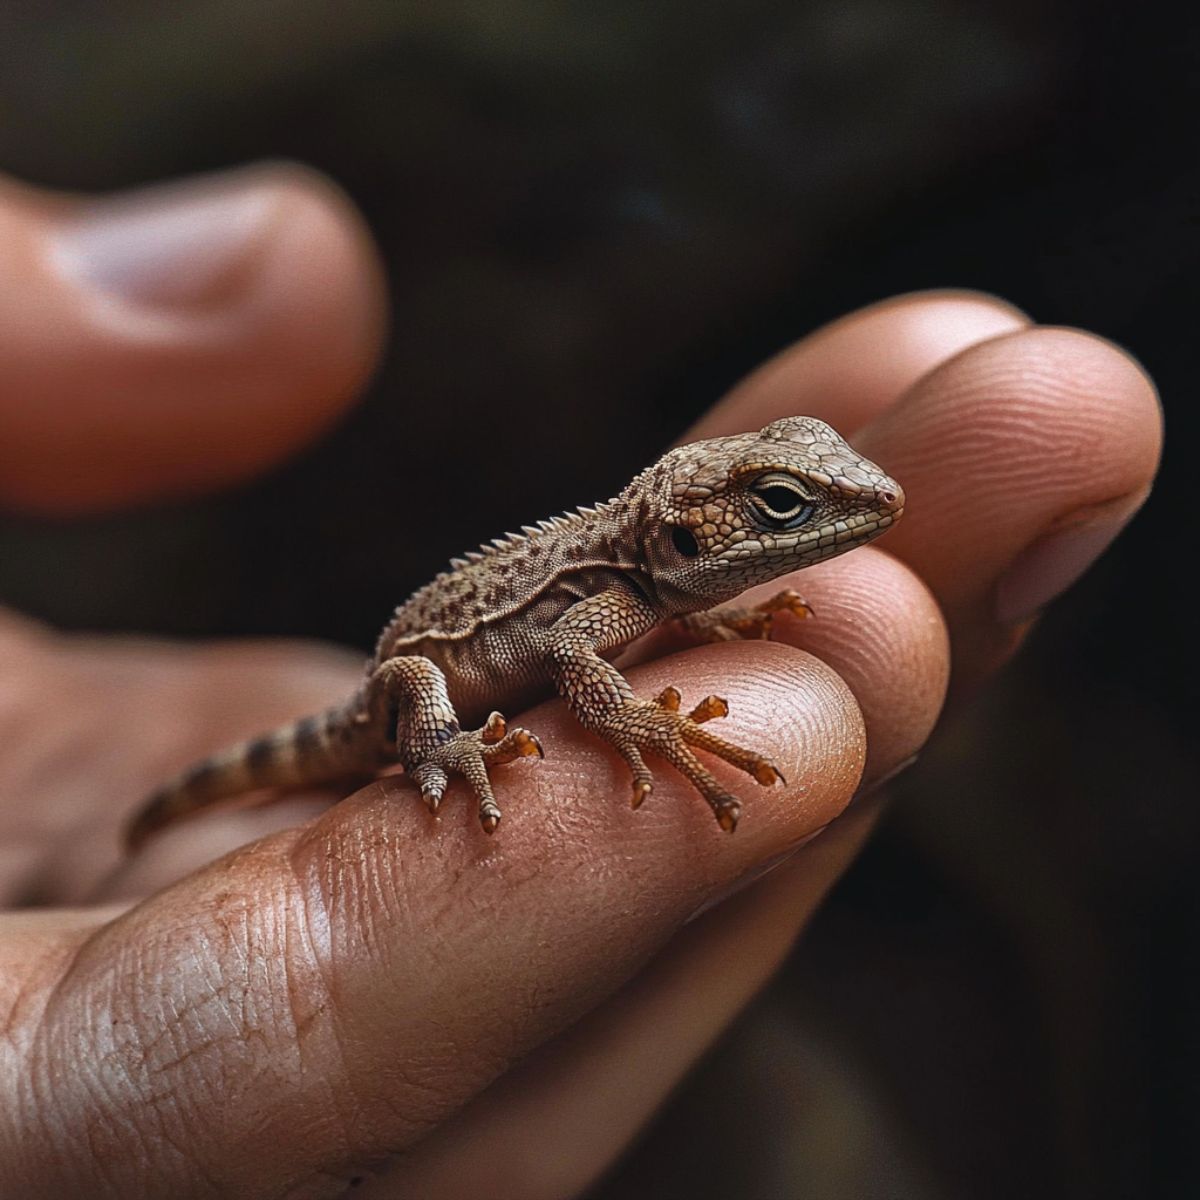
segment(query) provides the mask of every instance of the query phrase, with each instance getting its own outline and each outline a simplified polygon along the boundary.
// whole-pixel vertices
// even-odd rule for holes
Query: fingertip
[[[934,596],[913,570],[878,547],[865,547],[839,559],[815,565],[792,578],[761,586],[746,596],[746,602],[765,599],[789,582],[812,600],[820,616],[808,621],[778,620],[772,636],[809,652],[831,667],[852,691],[863,715],[868,745],[863,782],[867,785],[891,773],[921,750],[938,719],[946,694],[950,670],[950,646],[944,619]]]
[[[1101,335],[1066,326],[1045,326],[1030,330],[1030,345],[1041,345],[1052,369],[1075,380],[1074,392],[1080,404],[1087,406],[1096,421],[1106,420],[1102,447],[1115,468],[1111,490],[1116,497],[1135,493],[1147,487],[1154,478],[1161,456],[1164,424],[1161,397],[1149,372],[1129,349]]]
[[[970,346],[1029,327],[1030,318],[1010,303],[985,293],[966,290],[942,289],[903,294],[879,301],[824,326],[778,354],[744,380],[708,414],[687,436],[708,437],[760,427],[780,417],[801,412],[823,417],[848,436],[888,406],[922,376]]]
[[[920,567],[943,602],[957,603],[992,585],[996,572],[1036,536],[1072,513],[1143,494],[1153,477],[1161,450],[1161,412],[1154,386],[1138,363],[1117,346],[1079,330],[1039,326],[991,340],[968,349],[916,384],[905,398],[864,430],[858,443],[865,453],[879,457],[905,486],[908,501],[905,517],[888,537],[888,549]]]
[[[94,200],[73,200],[22,190],[4,202],[5,241],[0,251],[19,271],[20,286],[0,297],[0,313],[11,333],[0,369],[0,504],[28,511],[64,515],[186,495],[240,481],[284,458],[328,427],[352,401],[374,365],[383,332],[382,271],[363,222],[345,196],[325,177],[295,164],[266,163]]]
[[[939,600],[954,634],[956,686],[971,686],[1013,654],[1026,622],[1079,578],[1118,534],[1148,494],[1161,449],[1162,421],[1156,391],[1140,365],[1122,349],[1080,330],[1046,327],[1019,331],[972,346],[918,381],[904,397],[863,430],[855,444],[900,479],[908,497],[904,519],[887,535],[886,548],[919,571]]]

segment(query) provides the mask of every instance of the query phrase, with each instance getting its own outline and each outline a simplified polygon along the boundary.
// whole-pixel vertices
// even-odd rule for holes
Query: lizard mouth
[[[898,518],[903,509],[871,510],[840,519],[822,529],[816,543],[817,548],[831,554],[868,542],[886,531]]]
[[[805,548],[837,552],[873,539],[895,523],[903,508],[889,508],[883,509],[870,509],[840,517],[812,532],[811,536],[801,543]]]

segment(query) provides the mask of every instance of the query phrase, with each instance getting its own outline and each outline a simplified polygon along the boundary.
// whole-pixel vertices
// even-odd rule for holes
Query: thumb
[[[62,516],[185,495],[240,481],[282,459],[327,427],[352,400],[376,361],[382,330],[383,293],[377,257],[360,217],[340,192],[314,172],[290,164],[262,164],[93,200],[53,195],[0,179],[0,508]]]

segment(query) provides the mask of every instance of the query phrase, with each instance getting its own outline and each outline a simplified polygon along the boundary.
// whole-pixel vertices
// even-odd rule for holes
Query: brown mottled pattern
[[[817,419],[798,416],[775,422],[758,432],[696,442],[671,450],[613,499],[507,535],[458,560],[399,607],[379,640],[361,691],[335,709],[245,743],[192,768],[153,796],[128,831],[134,846],[156,829],[213,801],[248,790],[312,785],[370,774],[399,761],[436,811],[452,773],[466,778],[477,798],[481,823],[490,833],[501,819],[488,778],[489,767],[543,751],[532,732],[508,726],[493,706],[520,706],[554,686],[584,726],[609,742],[631,767],[635,806],[650,792],[654,780],[641,755],[646,749],[664,758],[691,780],[727,831],[735,828],[740,806],[693,754],[697,748],[729,761],[766,785],[778,776],[768,759],[723,741],[701,725],[725,714],[724,702],[709,696],[685,715],[673,687],[653,700],[638,699],[609,660],[620,648],[664,621],[676,620],[698,638],[763,636],[777,610],[805,613],[804,601],[790,590],[753,609],[714,609],[756,584],[844,552],[883,533],[902,513],[901,487]]]

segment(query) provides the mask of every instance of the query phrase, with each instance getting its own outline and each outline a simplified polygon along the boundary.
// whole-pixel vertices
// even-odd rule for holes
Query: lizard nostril
[[[898,487],[894,485],[890,487],[877,489],[876,496],[878,503],[887,510],[894,512],[900,510],[905,503],[904,492]]]

